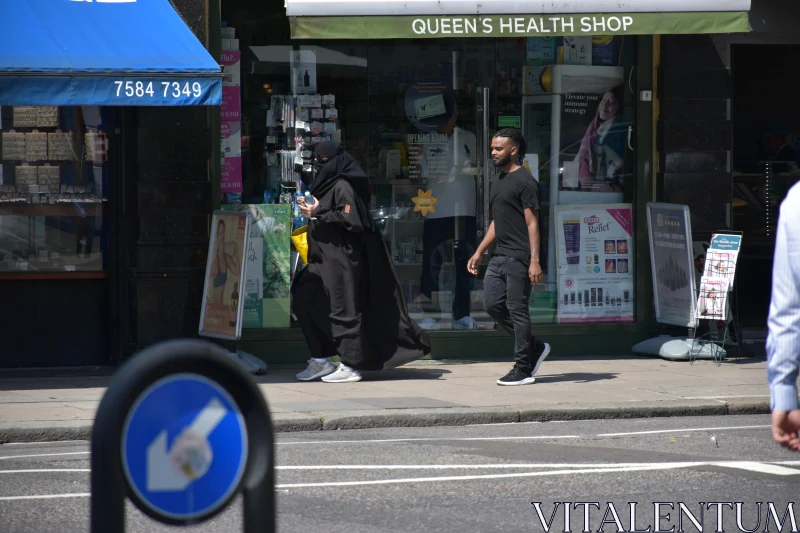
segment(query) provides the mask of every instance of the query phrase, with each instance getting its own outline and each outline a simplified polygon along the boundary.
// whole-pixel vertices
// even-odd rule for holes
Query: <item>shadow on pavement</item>
[[[543,383],[570,382],[581,383],[588,383],[592,382],[616,379],[620,373],[588,373],[576,372],[574,373],[554,374],[552,375],[536,376],[536,383]]]
[[[410,368],[400,368],[370,372],[363,372],[363,381],[368,382],[383,381],[416,380],[437,380],[442,378],[444,374],[449,374],[452,372],[446,369],[425,367],[421,368],[414,367]],[[258,384],[302,383],[296,379],[295,374],[300,370],[296,369],[281,369],[262,376],[254,376]]]

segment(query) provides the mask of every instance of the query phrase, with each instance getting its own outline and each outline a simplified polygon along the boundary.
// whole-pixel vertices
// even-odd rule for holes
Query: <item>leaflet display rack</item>
[[[738,300],[735,296],[735,276],[738,257],[741,246],[742,232],[725,232],[712,234],[711,244],[707,250],[703,272],[697,291],[695,315],[700,325],[706,324],[708,331],[698,334],[699,327],[692,330],[692,348],[689,355],[692,364],[700,353],[710,354],[719,367],[726,354],[726,347],[735,346],[739,358],[740,352],[738,314]],[[733,327],[734,335],[730,334]]]

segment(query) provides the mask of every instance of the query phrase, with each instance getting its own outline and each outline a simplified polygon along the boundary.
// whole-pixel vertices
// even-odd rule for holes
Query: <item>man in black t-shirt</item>
[[[525,141],[521,133],[514,129],[502,129],[496,133],[492,141],[492,159],[495,166],[501,168],[503,172],[492,184],[490,194],[490,217],[492,221],[485,237],[468,264],[469,272],[476,276],[484,253],[492,244],[497,243],[484,278],[484,298],[486,311],[502,327],[515,337],[515,365],[509,373],[496,382],[500,385],[523,385],[535,382],[534,374],[550,352],[550,345],[532,337],[529,304],[532,285],[541,282],[542,271],[539,261],[540,256],[538,215],[539,209],[539,186],[534,177],[520,165],[525,152]]]

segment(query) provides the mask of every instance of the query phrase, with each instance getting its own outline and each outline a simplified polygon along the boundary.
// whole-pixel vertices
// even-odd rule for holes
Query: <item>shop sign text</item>
[[[484,17],[437,17],[415,18],[412,22],[412,30],[417,35],[508,35],[512,36],[548,34],[563,35],[585,34],[590,35],[613,33],[627,33],[635,23],[632,16],[601,15],[583,16],[559,15],[557,16]]]

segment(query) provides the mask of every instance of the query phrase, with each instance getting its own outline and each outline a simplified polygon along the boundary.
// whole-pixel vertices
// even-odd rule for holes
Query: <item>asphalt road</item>
[[[283,434],[277,436],[279,531],[311,533],[456,532],[541,532],[552,517],[552,532],[584,532],[584,508],[589,510],[589,530],[597,531],[605,515],[605,532],[617,532],[609,502],[613,504],[623,530],[630,531],[631,502],[635,502],[637,529],[656,531],[653,502],[671,502],[677,509],[661,508],[663,530],[678,525],[679,501],[708,532],[717,529],[717,508],[721,509],[724,531],[764,530],[766,518],[771,521],[769,531],[777,531],[768,502],[782,520],[788,504],[800,496],[800,455],[782,450],[771,442],[767,416],[728,416],[630,420],[618,420],[410,429],[391,429]],[[89,455],[87,442],[0,445],[0,530],[4,533],[73,533],[88,530]],[[195,532],[241,532],[241,510],[238,501],[212,521],[183,530]],[[140,533],[176,531],[171,527],[156,525],[129,503],[126,531]],[[737,526],[735,507],[713,506],[700,515],[701,502],[741,502],[742,528]],[[687,533],[699,531],[684,512],[683,527]],[[563,503],[570,502],[569,525],[565,528]],[[792,510],[800,526],[800,508]],[[596,502],[596,506],[573,505],[579,502]],[[756,502],[763,502],[760,516]],[[792,531],[788,521],[783,531]]]

